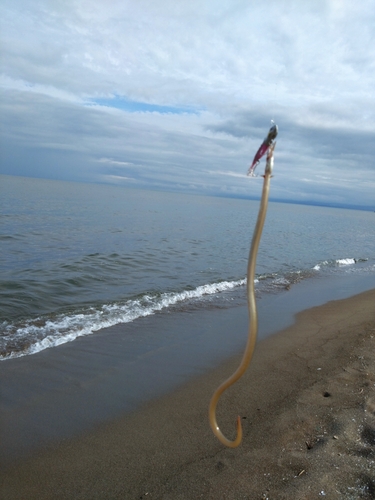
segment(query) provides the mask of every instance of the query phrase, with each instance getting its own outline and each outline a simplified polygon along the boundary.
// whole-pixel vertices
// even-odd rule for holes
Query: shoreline
[[[28,458],[19,459],[2,473],[2,490],[5,499],[21,498],[38,499],[93,498],[229,498],[318,498],[322,491],[329,498],[356,498],[355,491],[375,493],[375,289],[349,298],[333,301],[298,313],[294,324],[258,343],[253,360],[244,377],[223,396],[218,408],[218,421],[227,437],[233,436],[236,416],[241,414],[244,430],[243,443],[235,450],[225,449],[213,435],[206,420],[208,403],[214,389],[237,367],[239,356],[235,356],[217,366],[213,365],[174,390],[142,405],[135,412],[98,425],[94,430],[39,451]]]
[[[248,324],[248,313],[246,304],[219,308],[214,302],[208,306],[160,313],[142,318],[132,323],[120,324],[33,355],[4,361],[0,365],[1,390],[0,405],[0,465],[4,467],[16,460],[25,458],[41,449],[80,435],[120,416],[134,412],[145,404],[181,387],[192,379],[206,373],[237,354],[242,355],[247,336]],[[373,276],[351,275],[304,280],[287,290],[265,295],[257,300],[259,323],[258,342],[292,325],[298,312],[334,299],[346,298],[373,287]]]

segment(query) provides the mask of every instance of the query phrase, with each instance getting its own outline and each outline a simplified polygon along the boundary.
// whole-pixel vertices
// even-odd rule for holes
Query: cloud
[[[109,2],[81,0],[27,2],[23,0],[4,0],[2,7],[1,35],[2,49],[2,173],[105,182],[132,181],[136,186],[243,196],[259,196],[259,184],[244,175],[273,118],[279,125],[272,196],[281,199],[368,206],[374,207],[375,157],[375,103],[373,97],[373,83],[375,78],[374,1],[322,0],[301,2],[294,0],[260,2],[253,0],[190,1],[152,0],[113,0]]]

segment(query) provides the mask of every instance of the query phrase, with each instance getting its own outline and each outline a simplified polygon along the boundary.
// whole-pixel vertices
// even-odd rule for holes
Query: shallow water
[[[228,307],[245,304],[245,277],[249,247],[258,209],[258,201],[218,198],[136,190],[104,185],[84,184],[5,176],[1,176],[0,291],[0,353],[3,360],[35,353],[76,339],[107,327],[132,322],[160,311],[172,311],[212,307]],[[375,278],[375,218],[372,212],[275,203],[270,203],[257,261],[257,293],[259,297],[280,292],[296,283],[322,276],[350,275]]]

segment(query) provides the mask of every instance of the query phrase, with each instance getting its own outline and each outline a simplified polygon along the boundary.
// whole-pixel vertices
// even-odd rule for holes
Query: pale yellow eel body
[[[232,441],[226,438],[221,431],[217,423],[216,416],[216,406],[223,392],[240,378],[246,370],[252,358],[256,342],[258,325],[254,281],[255,277],[256,259],[267,210],[270,184],[270,180],[272,176],[273,164],[273,154],[276,143],[270,146],[268,151],[263,186],[262,194],[258,216],[253,236],[249,255],[247,271],[247,296],[249,315],[249,326],[247,344],[240,364],[236,371],[225,381],[222,383],[214,393],[209,404],[209,420],[211,428],[221,443],[229,447],[235,448],[242,442],[242,429],[240,416],[237,417],[237,434],[236,439]]]

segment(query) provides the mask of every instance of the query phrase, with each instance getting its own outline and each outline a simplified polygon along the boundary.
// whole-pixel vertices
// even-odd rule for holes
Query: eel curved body
[[[214,393],[209,404],[209,421],[213,432],[223,445],[233,448],[237,447],[242,441],[242,429],[240,416],[237,417],[237,434],[235,440],[231,441],[224,436],[217,423],[216,414],[216,410],[217,404],[223,392],[241,378],[245,372],[252,358],[257,338],[258,323],[254,284],[256,263],[256,259],[267,210],[270,184],[270,180],[272,176],[273,164],[273,154],[276,143],[270,145],[268,151],[263,186],[262,194],[258,216],[253,236],[249,255],[247,271],[247,298],[249,314],[249,326],[247,344],[240,364],[236,371],[226,380],[222,383]]]

